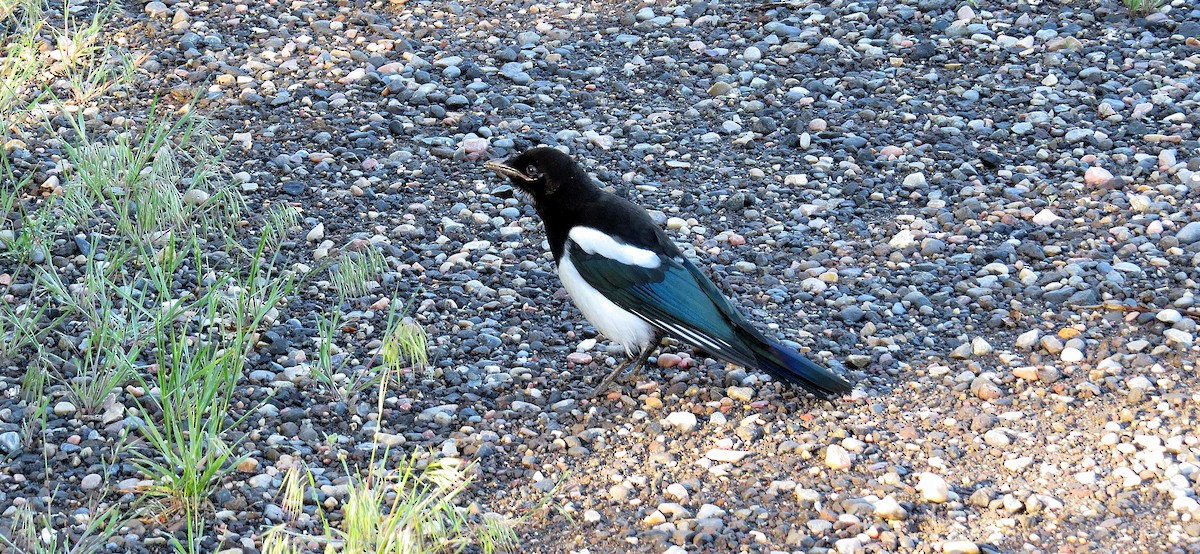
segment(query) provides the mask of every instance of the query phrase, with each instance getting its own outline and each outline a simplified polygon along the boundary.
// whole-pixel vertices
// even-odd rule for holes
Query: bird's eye
[[[540,178],[540,170],[536,164],[529,164],[525,169],[525,175],[533,179],[537,179]]]

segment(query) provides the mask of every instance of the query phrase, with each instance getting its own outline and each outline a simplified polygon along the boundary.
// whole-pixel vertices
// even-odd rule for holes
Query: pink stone
[[[586,353],[580,352],[574,352],[569,354],[568,354],[566,358],[568,362],[583,365],[590,364],[593,360],[592,356]]]
[[[1112,179],[1113,175],[1107,170],[1101,167],[1093,166],[1086,170],[1084,178],[1086,184],[1091,185],[1100,185]]]
[[[1013,375],[1021,379],[1032,380],[1037,380],[1038,378],[1036,368],[1028,366],[1024,366],[1013,369]]]
[[[680,365],[684,360],[678,355],[670,353],[664,353],[659,355],[657,361],[658,366],[662,368],[672,368]]]

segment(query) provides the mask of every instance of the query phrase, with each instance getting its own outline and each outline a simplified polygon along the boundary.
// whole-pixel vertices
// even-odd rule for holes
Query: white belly
[[[622,345],[631,357],[650,345],[655,335],[655,329],[642,319],[618,306],[606,298],[584,280],[571,261],[569,251],[563,254],[558,266],[558,273],[563,284],[575,304],[591,324],[609,339]]]

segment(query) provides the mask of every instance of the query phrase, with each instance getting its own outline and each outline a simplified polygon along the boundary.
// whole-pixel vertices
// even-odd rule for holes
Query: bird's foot
[[[606,391],[609,387],[619,375],[632,365],[633,366],[628,375],[623,379],[630,380],[637,376],[648,361],[651,348],[646,348],[640,356],[635,360],[630,360],[617,368],[602,380],[585,398],[595,398]]]
[[[633,364],[626,361],[625,365],[621,366],[616,369],[605,378],[588,394],[587,398],[594,398],[604,394],[608,389],[617,379],[618,376]],[[637,374],[642,372],[643,363],[638,363],[629,371],[629,375],[625,375],[624,379],[627,380],[637,377]]]

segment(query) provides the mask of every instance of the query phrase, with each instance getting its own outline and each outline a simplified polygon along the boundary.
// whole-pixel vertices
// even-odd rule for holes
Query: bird
[[[519,197],[531,203],[541,219],[562,285],[583,315],[604,336],[623,347],[629,359],[610,374],[590,393],[595,397],[632,363],[636,374],[667,335],[699,348],[725,362],[763,371],[778,380],[798,386],[830,402],[851,390],[853,385],[843,377],[760,333],[657,225],[643,208],[596,185],[583,167],[569,155],[553,147],[536,146],[503,161],[489,160],[483,166],[509,179]]]

